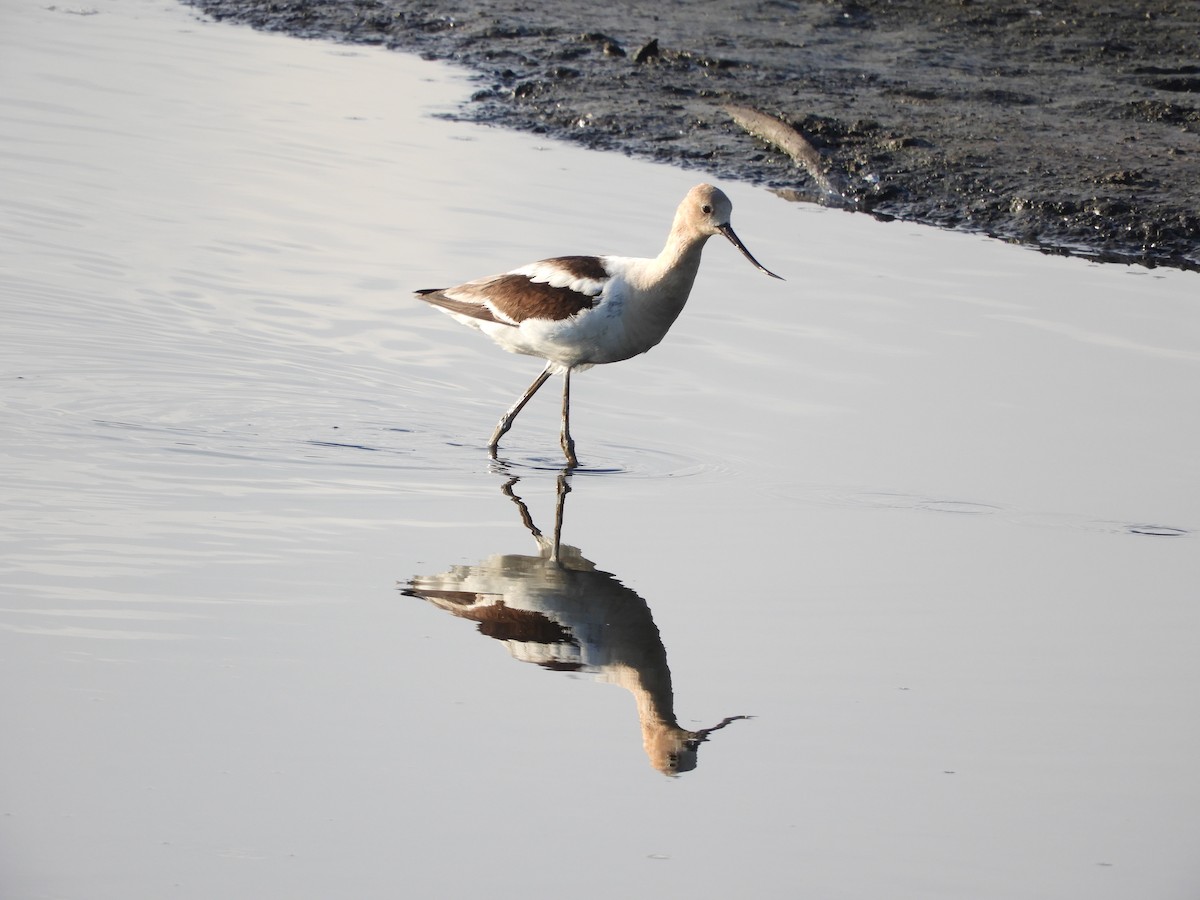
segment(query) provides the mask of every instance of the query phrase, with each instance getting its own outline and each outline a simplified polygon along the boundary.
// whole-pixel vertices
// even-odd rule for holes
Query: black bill
[[[783,281],[782,277],[770,271],[756,260],[736,235],[732,228],[729,224],[719,226],[720,232],[758,269],[770,276]]]

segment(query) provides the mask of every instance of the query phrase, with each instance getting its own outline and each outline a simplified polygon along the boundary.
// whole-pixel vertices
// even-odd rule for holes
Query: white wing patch
[[[600,278],[584,275],[558,264],[556,260],[544,260],[522,266],[509,272],[508,274],[524,276],[534,283],[545,284],[553,288],[563,288],[591,297],[600,295],[610,280],[607,276]]]

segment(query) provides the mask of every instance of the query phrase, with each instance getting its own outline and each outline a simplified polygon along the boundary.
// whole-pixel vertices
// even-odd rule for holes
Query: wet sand
[[[382,45],[460,64],[477,72],[480,85],[461,117],[706,171],[716,177],[769,185],[802,199],[840,203],[878,215],[991,235],[1048,250],[1109,260],[1200,269],[1200,66],[1195,37],[1200,31],[1200,7],[1163,0],[1097,5],[1059,0],[1031,3],[918,0],[860,0],[856,2],[706,2],[664,5],[650,14],[641,3],[532,4],[518,0],[362,0],[316,4],[302,0],[195,0],[194,4],[216,17],[301,36]],[[723,108],[730,103],[753,108],[792,124],[820,151],[823,167],[840,185],[843,199],[831,201],[789,157],[743,131]]]

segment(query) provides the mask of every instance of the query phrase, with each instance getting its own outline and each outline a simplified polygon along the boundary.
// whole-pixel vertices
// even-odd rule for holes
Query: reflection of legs
[[[574,448],[574,442],[570,435],[569,426],[570,384],[571,369],[567,368],[564,373],[564,381],[562,415],[561,445],[569,468],[578,467],[578,462]]]
[[[501,488],[502,492],[518,506],[522,522],[540,545],[542,538],[542,532],[538,529],[533,521],[527,506],[521,498],[516,495],[513,489],[520,479],[514,476],[507,481]]]
[[[514,488],[520,479],[514,476],[502,485],[501,491],[517,505],[523,523],[533,536],[548,559],[553,562],[559,562],[566,493],[572,491],[569,482],[570,472],[569,468],[564,468],[557,477],[556,490],[556,503],[553,538],[548,540],[534,522],[526,504],[515,492]]]
[[[537,391],[552,374],[552,365],[547,363],[547,367],[543,370],[517,402],[501,417],[492,435],[488,445],[491,457],[496,458],[499,440],[511,427],[516,417]]]
[[[570,472],[569,467],[559,474],[557,480],[556,503],[554,534],[550,559],[557,562],[559,558],[561,545],[561,535],[564,515],[566,494],[570,492],[571,488],[568,481]]]

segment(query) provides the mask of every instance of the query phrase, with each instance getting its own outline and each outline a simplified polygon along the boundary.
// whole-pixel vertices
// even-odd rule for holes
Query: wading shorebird
[[[507,272],[443,289],[418,290],[417,295],[462,323],[478,329],[507,351],[544,358],[548,363],[526,391],[500,419],[488,443],[489,453],[495,458],[501,437],[510,429],[517,415],[552,374],[563,373],[561,444],[569,468],[579,466],[569,428],[570,382],[573,372],[638,356],[660,343],[684,307],[697,273],[704,244],[712,236],[722,234],[758,269],[777,280],[782,278],[758,263],[730,227],[731,203],[723,192],[709,184],[692,187],[678,208],[664,249],[653,259],[612,256],[562,256],[535,262]]]

